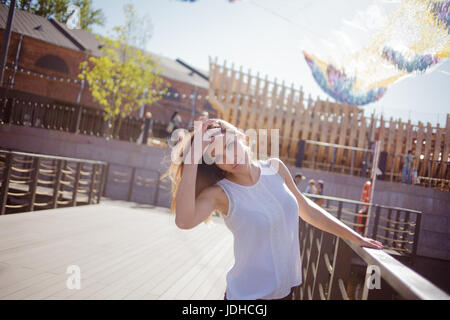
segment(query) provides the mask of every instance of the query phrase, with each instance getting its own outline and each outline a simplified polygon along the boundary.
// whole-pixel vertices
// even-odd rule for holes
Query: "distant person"
[[[324,184],[323,180],[318,180],[317,184],[316,185],[316,194],[319,195],[323,195],[324,185]],[[319,205],[322,206],[324,199],[322,198],[316,198],[315,202]]]
[[[172,133],[174,131],[179,128],[180,128],[182,120],[181,117],[177,111],[175,111],[171,117],[171,118],[167,127],[166,130],[169,135],[169,137]]]
[[[362,209],[358,211],[357,221],[358,227],[357,225],[356,231],[362,235],[365,231],[366,224],[368,211],[369,207],[368,205],[364,205]],[[369,180],[367,181],[366,181],[363,187],[363,190],[360,201],[368,203],[370,203],[371,189],[371,181]]]
[[[301,181],[306,179],[306,177],[301,173],[297,173],[296,175],[295,173],[294,180],[295,182],[297,187],[300,189],[300,185]]]
[[[308,185],[305,191],[305,193],[312,194],[316,194],[317,190],[315,186],[315,181],[314,179],[310,179],[308,183]]]
[[[323,194],[324,183],[323,180],[318,180],[317,184],[316,185],[316,194],[320,195],[324,195]]]
[[[209,113],[207,111],[203,111],[200,116],[195,120],[197,121],[201,121],[203,119],[207,119],[205,120],[209,119]]]
[[[151,112],[146,112],[145,115],[144,123],[142,124],[141,129],[142,131],[137,141],[137,143],[147,145],[148,138],[152,135],[151,132],[153,123],[152,114]]]
[[[411,172],[413,160],[412,151],[410,150],[409,149],[407,155],[404,155],[402,160],[403,165],[402,170],[402,177],[401,182],[404,183],[411,184],[412,182],[412,177]]]

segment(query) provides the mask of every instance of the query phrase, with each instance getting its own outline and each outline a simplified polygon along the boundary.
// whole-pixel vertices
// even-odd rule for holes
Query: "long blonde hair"
[[[218,167],[215,163],[209,164],[202,157],[202,161],[198,165],[197,174],[195,184],[195,198],[205,189],[213,185],[225,177],[226,172]],[[183,172],[184,162],[176,162],[172,161],[166,172],[163,174],[162,179],[169,177],[171,182],[171,193],[172,197],[170,211],[173,215],[176,211],[176,196]],[[250,149],[248,146],[247,137],[244,132],[228,122],[218,119],[208,124],[207,129],[220,128],[222,133],[231,132],[235,134],[240,138],[244,139],[250,158],[252,154]],[[192,145],[194,138],[194,132],[192,129],[187,136],[191,138],[180,139],[178,143],[182,143],[181,147],[176,149],[179,154],[175,155],[183,159],[183,150],[187,150],[185,143]],[[213,211],[205,222],[210,221],[210,216],[215,212]]]

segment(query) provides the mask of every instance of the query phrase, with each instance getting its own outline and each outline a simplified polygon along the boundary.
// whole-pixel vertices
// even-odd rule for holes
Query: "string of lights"
[[[16,71],[26,75],[37,77],[41,79],[44,79],[61,83],[76,85],[77,87],[81,86],[81,80],[47,74],[38,72],[34,70],[28,69],[21,66],[18,66]],[[174,92],[167,92],[163,95],[163,91],[159,91],[159,94],[164,98],[170,98],[172,97],[176,99],[188,99],[192,101],[194,94],[189,94]],[[232,96],[238,99],[242,99],[246,102],[256,103],[258,99],[250,95],[240,94],[239,93]],[[399,109],[395,108],[390,108],[390,109],[412,113],[416,112],[418,113],[436,116],[440,117],[440,114],[431,113],[408,110]],[[209,100],[209,95],[198,95],[196,99],[200,102]],[[5,70],[11,70],[13,73],[15,68],[14,64],[8,64],[5,68]],[[214,98],[223,100],[227,97],[214,95]],[[304,97],[303,102],[305,106],[308,106],[308,99]],[[314,105],[314,99],[309,102],[312,105]],[[12,75],[9,75],[9,79],[12,80]],[[152,90],[153,94],[157,92],[156,90]]]
[[[48,74],[37,72],[37,71],[22,67],[17,67],[16,71],[26,75],[37,77],[41,79],[44,79],[58,82],[63,83],[81,86],[81,79],[73,79],[68,77],[64,77]],[[176,93],[166,92],[164,95],[164,91],[159,91],[160,96],[161,95],[165,97],[172,97],[184,99],[193,99],[193,94],[182,94],[175,92]],[[12,64],[8,64],[5,68],[5,70],[10,70],[14,73],[15,66]],[[210,97],[208,96],[197,95],[197,100],[206,100]],[[159,92],[156,90],[152,89],[151,92],[154,93]],[[12,78],[12,74],[9,77],[10,81]]]

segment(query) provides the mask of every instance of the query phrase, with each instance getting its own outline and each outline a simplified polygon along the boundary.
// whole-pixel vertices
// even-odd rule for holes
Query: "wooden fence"
[[[0,150],[0,214],[23,212],[95,203],[99,203],[104,188],[105,180],[106,162],[94,161],[53,156],[4,150]]]
[[[432,127],[430,123],[424,124],[420,122],[416,125],[409,121],[405,123],[399,120],[370,117],[365,117],[361,108],[320,100],[313,101],[310,96],[305,99],[303,90],[274,81],[269,81],[267,75],[263,80],[259,74],[253,75],[250,70],[244,73],[242,66],[237,70],[232,66],[228,67],[225,60],[224,65],[220,65],[210,58],[210,86],[208,99],[211,105],[218,111],[219,117],[231,123],[244,131],[248,129],[279,129],[280,140],[279,145],[279,157],[283,159],[296,159],[299,140],[307,140],[363,149],[370,149],[376,140],[381,140],[381,151],[387,153],[385,173],[393,181],[398,181],[401,176],[401,157],[411,149],[414,157],[413,168],[418,170],[418,176],[430,186],[448,191],[450,178],[449,164],[450,142],[450,114],[447,114],[446,128]],[[338,148],[335,155],[325,146],[319,146],[317,151],[313,145],[308,145],[305,151],[305,162],[312,161],[314,150],[315,162],[331,165],[333,159],[335,166],[341,167],[343,171],[349,171],[353,160],[355,167],[363,167],[364,153],[358,152],[353,159],[350,151],[344,148]],[[271,149],[269,138],[268,152]]]
[[[161,180],[161,171],[139,167],[131,167],[109,162],[107,166],[104,196],[114,199],[139,202],[145,199],[143,203],[157,206],[162,205],[159,203],[161,192],[166,194],[170,192],[170,187],[167,180]]]
[[[135,117],[126,117],[121,120],[120,129],[118,125],[120,120],[117,118],[109,123],[104,120],[105,111],[95,108],[74,104],[45,97],[16,90],[0,88],[0,124],[13,124],[82,134],[135,142],[141,133],[143,120]],[[108,129],[112,126],[113,130]]]

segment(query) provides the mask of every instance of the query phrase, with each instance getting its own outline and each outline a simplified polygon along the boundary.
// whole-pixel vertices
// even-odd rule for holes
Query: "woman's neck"
[[[229,180],[239,184],[246,185],[253,185],[258,181],[260,174],[258,166],[249,159],[248,155],[247,157],[247,161],[243,164],[242,165],[244,170],[240,172],[236,173],[228,173],[226,177]]]

